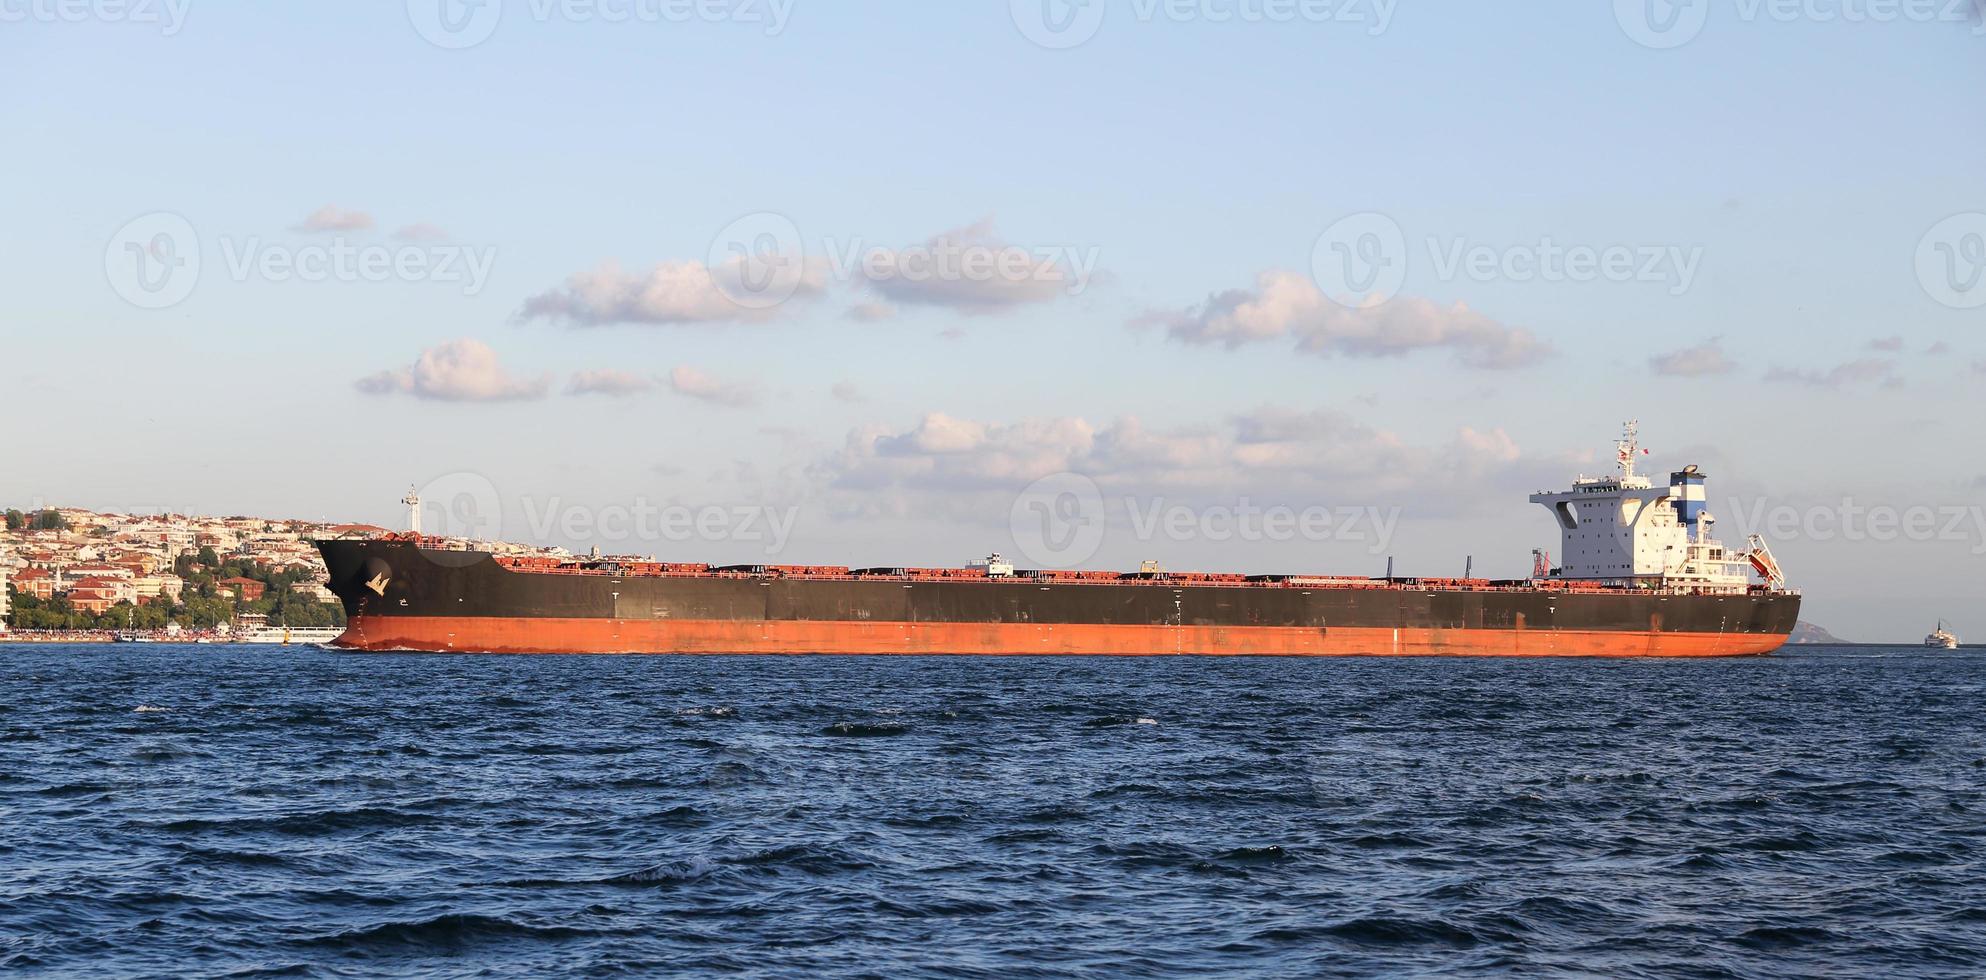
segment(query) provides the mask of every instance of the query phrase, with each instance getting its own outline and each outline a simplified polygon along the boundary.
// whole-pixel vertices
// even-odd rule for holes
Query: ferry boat
[[[265,626],[237,633],[233,642],[240,644],[271,645],[321,645],[335,642],[346,631],[340,628],[270,627]]]
[[[1925,637],[1924,643],[1925,647],[1952,650],[1960,649],[1960,639],[1945,628],[1944,622],[1940,618],[1934,631]]]

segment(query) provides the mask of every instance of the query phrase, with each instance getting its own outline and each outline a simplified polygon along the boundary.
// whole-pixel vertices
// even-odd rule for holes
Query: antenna
[[[410,489],[401,502],[409,508],[408,523],[410,532],[416,535],[420,535],[422,531],[421,514],[421,502],[416,488],[410,485]]]
[[[1469,555],[1466,559],[1465,564],[1465,573],[1463,577],[1465,579],[1471,578],[1473,569],[1473,556]]]
[[[1640,452],[1638,444],[1638,420],[1630,420],[1624,423],[1622,438],[1617,441],[1617,458],[1623,483],[1633,480],[1635,474],[1636,458]]]
[[[1390,555],[1387,560],[1387,565],[1385,577],[1388,581],[1393,578],[1394,568],[1394,559]]]

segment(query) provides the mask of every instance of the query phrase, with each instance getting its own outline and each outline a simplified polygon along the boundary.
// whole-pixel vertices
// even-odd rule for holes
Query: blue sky
[[[1094,477],[1110,499],[1163,497],[1201,509],[1249,499],[1402,507],[1387,549],[1407,571],[1521,574],[1553,529],[1522,493],[1598,469],[1622,418],[1640,417],[1655,467],[1703,462],[1714,509],[1791,508],[1811,527],[1773,541],[1818,621],[1853,637],[1902,637],[1986,599],[1979,388],[1986,379],[1980,286],[1941,294],[1916,263],[1941,221],[1962,285],[1980,211],[1986,38],[1966,19],[1847,21],[1862,5],[1711,4],[1701,30],[1677,48],[1644,47],[1622,25],[1632,5],[1414,3],[1337,5],[1345,21],[1209,19],[1264,8],[1219,0],[1157,9],[1111,0],[1093,37],[1061,51],[1030,42],[1025,2],[792,4],[776,32],[764,2],[708,20],[609,23],[585,7],[507,2],[486,41],[448,50],[416,30],[424,5],[185,3],[178,29],[93,6],[78,20],[12,0],[0,28],[7,226],[0,376],[15,420],[0,500],[395,521],[404,486],[472,472],[500,490],[507,537],[531,537],[525,507],[770,502],[798,509],[786,561],[952,563],[1011,542],[1007,506],[1034,477],[1068,468]],[[1097,275],[1081,289],[1005,294],[978,305],[939,289],[915,302],[836,272],[771,311],[728,318],[647,305],[645,318],[522,316],[535,297],[573,300],[572,278],[618,262],[623,296],[638,295],[659,264],[707,263],[722,228],[755,213],[788,220],[816,266],[831,242],[904,250],[955,228],[1007,248],[1095,258]],[[1373,213],[1398,227],[1406,264],[1388,314],[1267,302],[1274,283],[1314,300],[1313,248],[1342,217]],[[338,242],[380,250],[465,250],[492,257],[480,290],[430,278],[310,282],[229,271],[229,249],[293,253]],[[1377,571],[1384,557],[1352,542],[1124,538],[1109,536],[1093,564]],[[162,212],[182,217],[197,237],[202,270],[182,301],[148,310],[119,295],[105,257],[129,221]],[[1552,244],[1691,258],[1690,272],[1564,281],[1443,270],[1444,254],[1525,255]],[[414,385],[416,359],[466,338],[496,357],[503,384]],[[1858,506],[1957,514],[1957,530],[1827,532],[1818,525]],[[619,395],[566,395],[574,372],[620,371],[645,389]],[[625,545],[697,559],[755,558],[723,539]],[[1536,343],[1503,364],[1470,363],[1519,332]],[[1274,461],[1234,464],[1269,421]],[[895,308],[881,319],[847,315],[866,302]]]

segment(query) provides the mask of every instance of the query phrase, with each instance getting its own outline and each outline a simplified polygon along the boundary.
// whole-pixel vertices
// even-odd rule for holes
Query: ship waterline
[[[1724,657],[1768,654],[1782,645],[1785,637],[1771,634],[1710,634],[1639,631],[1458,629],[1361,627],[1320,628],[1276,627],[1047,625],[1034,624],[658,621],[466,617],[360,617],[338,645],[359,649],[426,652],[629,654],[892,655],[1073,656],[1461,656]]]

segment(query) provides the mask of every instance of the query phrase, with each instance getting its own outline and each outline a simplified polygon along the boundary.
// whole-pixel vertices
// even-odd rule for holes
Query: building
[[[164,601],[168,603],[178,603],[184,589],[184,580],[169,572],[135,579],[133,583],[137,597],[142,601]]]
[[[43,600],[52,599],[56,590],[56,574],[46,569],[39,567],[29,567],[14,574],[12,584],[19,593]]]
[[[222,589],[234,594],[244,601],[255,601],[262,598],[266,590],[265,583],[252,579],[240,576],[219,581],[217,585]]]
[[[71,565],[61,570],[66,578],[73,581],[88,579],[130,580],[136,577],[130,569],[116,565],[92,562]]]
[[[157,571],[161,564],[160,556],[148,553],[133,551],[127,551],[111,557],[110,564],[127,569],[135,579],[151,575]]]
[[[319,602],[333,605],[337,605],[340,601],[335,594],[320,582],[306,581],[293,582],[290,587],[291,591],[301,596],[312,598]]]
[[[135,602],[135,594],[129,583],[106,579],[90,578],[73,583],[67,593],[67,599],[76,610],[96,614],[101,614],[120,602]]]

